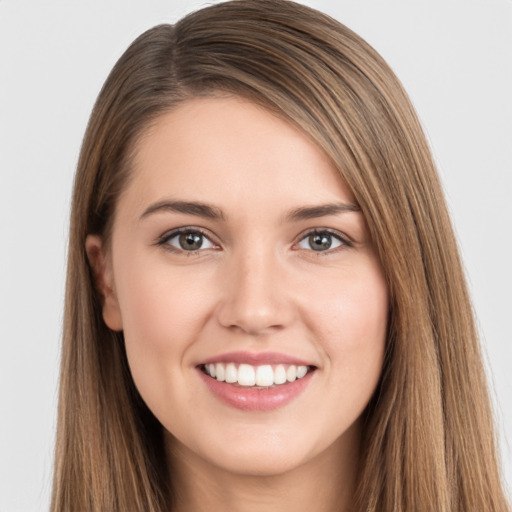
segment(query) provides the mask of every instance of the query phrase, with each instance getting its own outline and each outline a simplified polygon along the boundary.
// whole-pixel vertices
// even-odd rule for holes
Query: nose
[[[217,317],[220,324],[225,327],[235,331],[240,331],[249,335],[258,336],[282,329],[291,323],[294,317],[294,310],[290,287],[286,283],[285,273],[276,255],[269,251],[236,254],[226,267],[222,285],[223,289],[217,311]]]

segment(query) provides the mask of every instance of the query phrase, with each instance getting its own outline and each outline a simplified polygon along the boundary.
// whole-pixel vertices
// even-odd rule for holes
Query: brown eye
[[[172,249],[178,251],[191,252],[214,248],[215,246],[209,238],[200,231],[192,230],[184,230],[182,231],[174,232],[165,237],[161,240],[160,245],[164,245],[171,246]]]
[[[310,246],[313,250],[320,251],[327,250],[331,248],[332,242],[332,236],[325,234],[316,234],[308,236],[308,242]]]
[[[181,249],[186,250],[197,250],[201,248],[203,243],[203,235],[198,233],[188,232],[190,233],[184,233],[179,236],[179,245]]]
[[[341,238],[327,231],[320,231],[311,233],[303,238],[298,245],[301,249],[312,250],[318,252],[322,252],[337,248],[341,246],[345,243]]]

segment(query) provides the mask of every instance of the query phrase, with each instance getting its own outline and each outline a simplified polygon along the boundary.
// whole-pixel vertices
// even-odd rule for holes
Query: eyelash
[[[316,229],[309,230],[299,235],[298,240],[294,245],[298,244],[309,237],[317,235],[327,235],[340,242],[340,246],[330,249],[330,248],[324,251],[316,251],[312,248],[308,251],[319,257],[323,256],[327,256],[349,247],[353,247],[352,242],[344,235],[336,231],[330,229],[324,228],[314,228]]]
[[[205,249],[201,249],[189,251],[183,249],[179,249],[169,244],[169,241],[178,236],[184,234],[194,234],[202,236],[213,244],[216,245],[206,233],[202,230],[196,227],[183,227],[171,231],[164,234],[157,240],[156,245],[163,247],[164,249],[174,253],[181,254],[188,256],[192,256],[197,254]]]
[[[204,231],[196,227],[183,227],[171,231],[164,234],[157,240],[156,244],[171,252],[188,256],[196,255],[206,249],[200,249],[188,251],[184,249],[176,248],[169,244],[169,241],[178,236],[184,234],[192,234],[199,235],[210,242],[211,244],[216,245]],[[347,237],[336,231],[325,228],[316,228],[305,232],[300,235],[294,245],[297,245],[307,238],[317,235],[327,235],[335,239],[340,242],[340,246],[322,251],[316,251],[312,249],[307,250],[317,256],[324,256],[335,253],[347,247],[353,247],[353,245]]]

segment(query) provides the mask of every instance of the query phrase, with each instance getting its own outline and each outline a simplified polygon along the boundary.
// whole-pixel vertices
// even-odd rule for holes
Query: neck
[[[176,501],[172,512],[217,512],[234,509],[238,512],[281,512],[286,509],[296,512],[349,512],[352,508],[352,502],[355,489],[359,456],[359,440],[358,429],[353,428],[354,432],[348,431],[324,452],[319,454],[305,463],[282,474],[270,475],[253,475],[233,473],[199,457],[175,439],[168,435],[167,450],[172,470],[172,486],[175,492]]]

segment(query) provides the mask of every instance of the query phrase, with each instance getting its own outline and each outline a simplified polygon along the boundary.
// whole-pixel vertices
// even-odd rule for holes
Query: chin
[[[305,461],[299,454],[284,454],[276,453],[271,450],[261,450],[261,448],[253,451],[244,450],[242,453],[232,452],[225,456],[216,458],[211,462],[221,470],[242,476],[273,477],[288,473],[300,467]]]
[[[304,440],[292,439],[289,435],[285,435],[274,432],[252,432],[250,436],[245,429],[240,428],[238,435],[210,436],[201,437],[199,442],[188,439],[179,440],[169,435],[167,445],[168,450],[174,460],[183,460],[194,461],[205,468],[209,467],[221,472],[243,476],[250,476],[269,477],[285,474],[301,466],[316,455],[312,450],[298,450],[298,446],[304,448]]]

